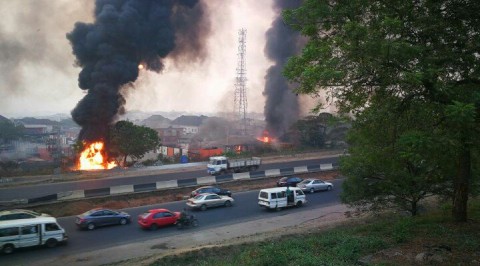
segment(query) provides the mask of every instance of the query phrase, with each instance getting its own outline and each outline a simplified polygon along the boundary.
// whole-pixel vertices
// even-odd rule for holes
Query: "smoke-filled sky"
[[[261,94],[265,88],[265,77],[267,70],[274,63],[265,56],[266,34],[276,16],[272,0],[205,0],[211,28],[206,40],[207,55],[200,60],[189,62],[189,57],[182,58],[182,54],[174,55],[175,61],[168,58],[164,62],[165,66],[161,73],[146,71],[140,71],[138,79],[128,91],[125,107],[126,111],[137,110],[148,112],[161,111],[180,111],[201,113],[224,112],[233,109],[234,81],[237,63],[238,29],[247,28],[247,38],[246,47],[248,112],[264,112],[265,96]],[[14,117],[48,115],[58,113],[69,114],[86,94],[78,86],[78,75],[82,68],[75,66],[75,58],[72,52],[72,47],[65,35],[73,30],[76,22],[92,23],[94,19],[93,15],[95,4],[94,0],[16,0],[3,2],[0,6],[0,15],[2,19],[0,26],[0,96],[0,115]]]

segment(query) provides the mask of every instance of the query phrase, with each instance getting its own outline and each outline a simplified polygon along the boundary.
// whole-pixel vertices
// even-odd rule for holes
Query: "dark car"
[[[223,195],[231,197],[232,194],[230,190],[224,189],[218,187],[212,186],[205,186],[203,187],[197,188],[196,190],[192,191],[190,197],[194,197],[200,194],[207,193],[213,193],[219,195]]]
[[[303,181],[303,179],[299,177],[283,177],[277,181],[277,186],[279,187],[283,187],[287,186],[296,187],[297,184]]]
[[[84,229],[92,230],[97,227],[109,225],[123,225],[127,224],[131,222],[131,216],[127,213],[119,211],[108,209],[101,208],[97,208],[88,211],[82,214],[77,216],[75,223],[79,228]]]
[[[14,210],[10,210],[0,211],[0,221],[12,220],[21,219],[29,219],[39,217],[50,217],[50,215],[42,213],[38,213],[30,210],[18,209],[12,209]]]

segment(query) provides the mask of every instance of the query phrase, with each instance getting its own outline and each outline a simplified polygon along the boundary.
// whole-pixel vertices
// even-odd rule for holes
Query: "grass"
[[[469,209],[469,222],[457,224],[450,217],[450,206],[444,206],[431,211],[427,214],[415,217],[407,217],[396,214],[390,213],[364,219],[349,225],[344,225],[328,230],[318,230],[313,233],[286,236],[255,243],[202,249],[173,256],[167,256],[156,261],[150,266],[165,265],[358,265],[358,260],[367,255],[372,255],[372,265],[408,265],[414,262],[415,255],[421,252],[426,252],[428,248],[442,246],[450,249],[444,256],[443,261],[434,265],[471,265],[480,262],[480,199],[471,199]],[[386,257],[378,255],[380,250],[392,250],[400,254],[411,254],[409,258],[405,256],[398,256]]]

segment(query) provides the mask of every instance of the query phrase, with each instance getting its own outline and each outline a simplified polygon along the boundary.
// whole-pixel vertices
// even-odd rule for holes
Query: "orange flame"
[[[94,142],[89,145],[81,152],[79,160],[79,164],[78,169],[81,170],[87,170],[106,169],[110,169],[118,165],[114,162],[107,162],[102,154],[104,143],[102,142]]]
[[[269,136],[268,130],[267,132],[266,130],[263,132],[263,136],[255,138],[258,140],[264,143],[270,143],[275,141],[275,139],[270,137]]]

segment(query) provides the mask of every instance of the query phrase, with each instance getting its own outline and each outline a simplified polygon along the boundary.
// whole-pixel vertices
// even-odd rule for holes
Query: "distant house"
[[[52,132],[53,126],[49,125],[24,125],[24,133],[27,135],[41,135],[48,134]]]
[[[152,128],[166,128],[170,126],[171,124],[171,120],[162,116],[163,115],[153,115],[138,123],[141,125],[146,126]]]
[[[172,121],[172,125],[179,127],[183,129],[183,134],[188,135],[193,135],[198,133],[199,131],[200,126],[203,122],[203,121],[209,117],[205,116],[202,116],[204,115],[198,116],[189,116],[183,115],[179,117]]]
[[[161,142],[163,146],[178,147],[179,145],[179,140],[181,139],[183,132],[183,128],[179,127],[175,127],[169,126],[171,127],[163,128],[158,128],[154,129],[158,132],[159,137],[161,138]]]
[[[0,122],[8,122],[11,121],[7,118],[1,115],[0,116]]]

